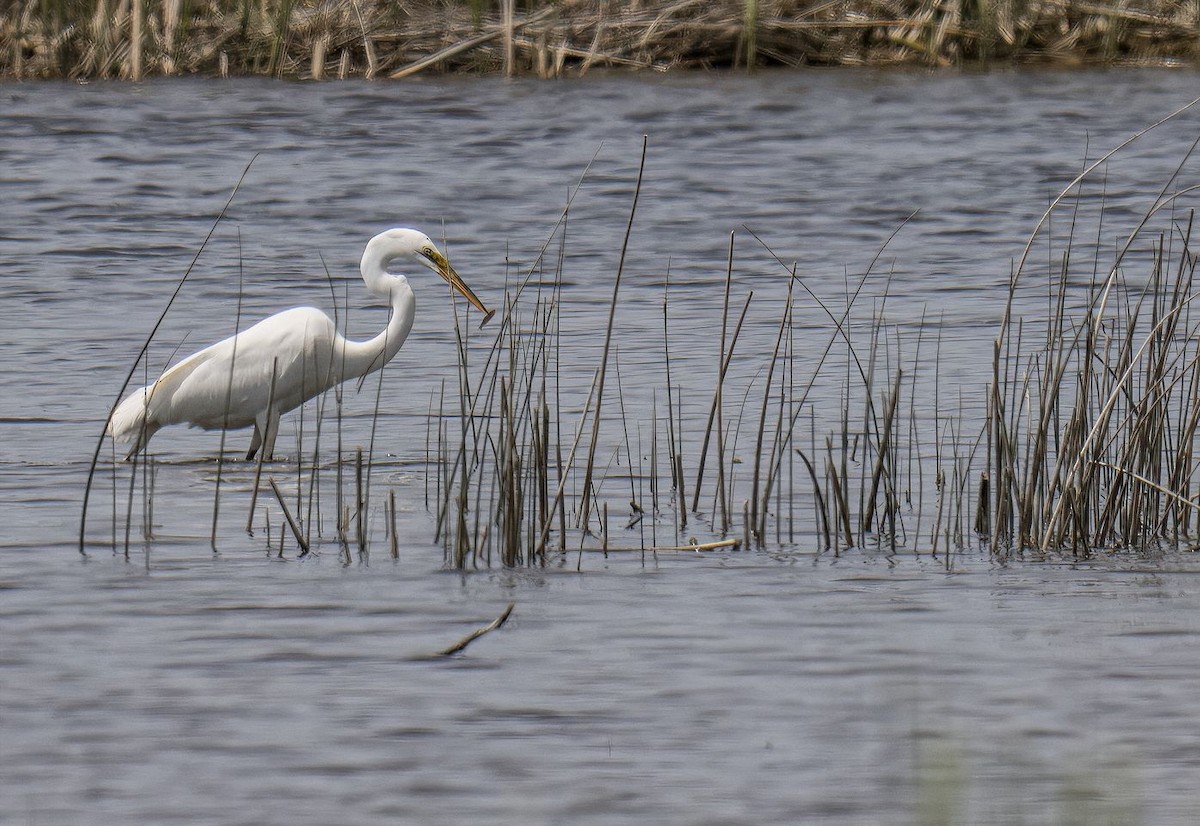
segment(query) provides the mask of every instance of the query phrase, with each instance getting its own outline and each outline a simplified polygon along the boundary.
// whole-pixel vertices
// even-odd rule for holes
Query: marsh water
[[[447,572],[427,501],[426,414],[443,381],[455,380],[452,313],[435,288],[423,293],[415,331],[381,382],[346,392],[347,445],[367,441],[378,391],[377,471],[397,497],[397,560],[382,545],[346,561],[329,547],[304,559],[244,530],[245,469],[237,469],[211,549],[215,434],[178,429],[157,435],[154,503],[123,552],[124,487],[102,474],[92,498],[87,556],[77,550],[83,488],[92,451],[129,366],[247,165],[251,168],[148,352],[152,371],[264,314],[296,304],[341,305],[352,335],[371,335],[386,319],[353,278],[367,237],[391,225],[418,225],[439,240],[476,291],[494,304],[548,241],[563,278],[559,368],[567,397],[592,380],[645,134],[649,146],[615,332],[627,404],[653,404],[667,270],[675,377],[697,398],[711,391],[730,232],[738,248],[734,289],[776,307],[787,278],[748,227],[824,297],[842,295],[885,245],[887,311],[899,329],[940,336],[938,384],[912,388],[978,401],[1012,264],[1047,204],[1086,163],[1195,97],[1196,74],[1180,71],[938,73],[837,70],[754,75],[603,76],[553,83],[472,78],[312,85],[218,80],[0,86],[0,822],[9,823],[901,823],[1193,822],[1200,803],[1200,563],[1186,550],[996,561],[977,543],[934,557],[919,542],[822,554],[808,532],[758,551],[567,556],[546,567]],[[1097,247],[1112,247],[1184,163],[1177,187],[1194,182],[1187,151],[1200,132],[1200,114],[1189,113],[1140,140],[1106,170]],[[453,658],[430,657],[512,603],[510,622]],[[745,352],[769,347],[776,309],[750,321]],[[816,331],[829,319],[801,300],[799,314]],[[246,433],[229,435],[229,456],[245,450]],[[571,197],[565,242],[553,230]],[[1033,295],[1019,310],[1035,315],[1046,301]],[[668,515],[655,542],[676,541]],[[647,543],[644,524],[619,544]]]

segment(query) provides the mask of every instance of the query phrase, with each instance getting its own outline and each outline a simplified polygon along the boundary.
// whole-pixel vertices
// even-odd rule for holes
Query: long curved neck
[[[364,282],[371,293],[389,299],[390,315],[387,326],[377,335],[366,341],[354,341],[339,337],[339,353],[335,353],[335,370],[340,372],[340,381],[360,377],[381,368],[394,357],[411,331],[415,314],[415,298],[406,277],[387,273],[387,265],[395,256],[373,243],[368,245],[361,262],[360,269]]]

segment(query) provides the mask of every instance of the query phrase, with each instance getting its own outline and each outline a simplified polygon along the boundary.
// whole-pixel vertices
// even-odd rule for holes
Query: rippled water
[[[740,227],[751,227],[825,295],[836,295],[910,213],[921,210],[888,246],[889,311],[903,326],[934,310],[943,339],[943,383],[977,394],[1010,265],[1046,204],[1084,163],[1193,97],[1195,75],[1171,72],[936,74],[839,71],[732,76],[602,77],[559,83],[440,79],[400,84],[299,85],[256,81],[0,86],[0,399],[0,820],[21,823],[717,823],[918,821],[942,804],[969,822],[1059,823],[1076,816],[1178,824],[1194,820],[1200,727],[1192,696],[1200,675],[1197,564],[1190,555],[991,565],[985,552],[967,549],[947,573],[944,559],[853,550],[837,560],[802,544],[761,553],[592,557],[539,571],[446,573],[424,502],[424,418],[431,390],[453,373],[454,340],[445,303],[423,297],[417,327],[384,381],[379,466],[400,499],[400,556],[343,566],[332,553],[279,560],[239,529],[245,511],[224,513],[217,556],[208,547],[215,434],[162,432],[154,536],[125,557],[97,546],[83,562],[74,548],[87,458],[127,366],[251,156],[250,173],[149,354],[154,367],[231,332],[240,268],[246,319],[295,304],[331,305],[319,253],[336,277],[350,276],[365,238],[388,225],[413,224],[447,240],[451,258],[480,294],[496,302],[515,263],[532,262],[590,162],[568,226],[562,364],[586,387],[631,199],[643,133],[650,147],[616,335],[631,400],[650,385],[668,260],[678,372],[687,387],[706,387],[730,231],[739,230],[736,289],[779,297],[779,267]],[[1114,228],[1145,211],[1200,129],[1193,114],[1141,141],[1109,171],[1104,193]],[[510,623],[453,660],[428,657],[512,603]],[[383,323],[355,282],[340,283],[357,336]],[[373,392],[347,398],[349,439],[368,431]],[[114,494],[102,485],[93,504],[92,539],[106,540]],[[749,350],[770,336],[771,314],[746,333]]]

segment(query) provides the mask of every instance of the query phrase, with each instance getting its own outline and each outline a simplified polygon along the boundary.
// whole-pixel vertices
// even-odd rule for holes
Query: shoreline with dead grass
[[[310,0],[27,0],[0,11],[0,79],[132,79],[173,75],[262,76],[294,79],[405,78],[421,72],[519,75],[545,77],[580,76],[595,68],[660,71],[856,65],[941,67],[1000,64],[1194,66],[1200,53],[1200,12],[1169,0],[1147,0],[1136,7],[1064,0],[850,0],[835,2],[655,0],[614,4],[596,0],[527,0],[458,0],[446,3],[357,0],[330,3]]]

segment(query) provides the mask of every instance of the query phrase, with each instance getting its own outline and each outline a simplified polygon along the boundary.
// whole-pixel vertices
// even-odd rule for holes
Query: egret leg
[[[281,415],[278,410],[271,410],[268,415],[263,440],[263,444],[264,458],[268,460],[273,459],[273,450],[279,428]]]
[[[253,430],[252,440],[245,458],[247,462],[253,459],[262,443],[262,437],[258,423],[256,421]]]
[[[145,449],[150,439],[160,428],[158,425],[144,424],[139,430],[137,436],[125,457],[124,461],[128,462],[137,454]]]

